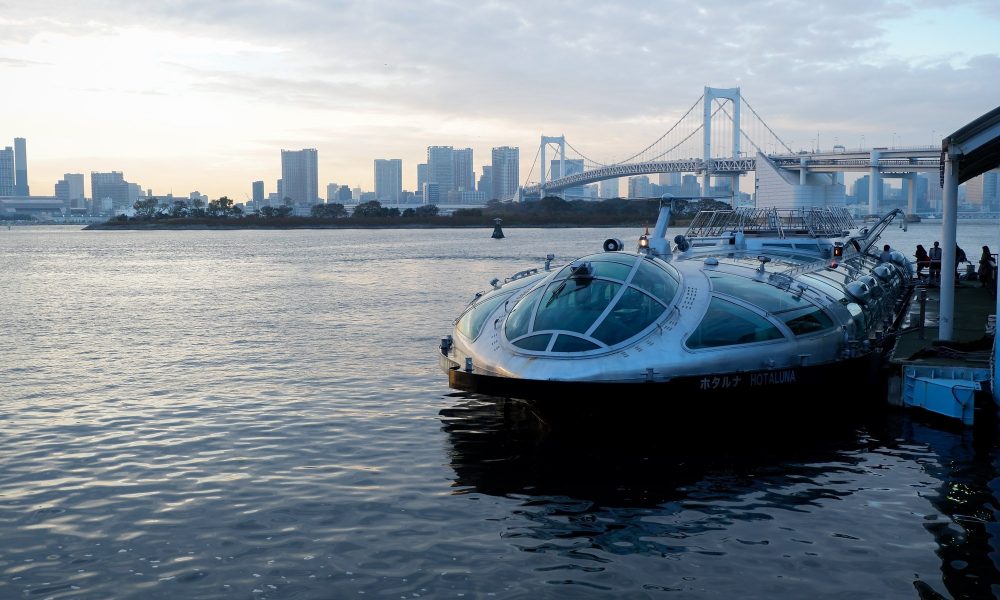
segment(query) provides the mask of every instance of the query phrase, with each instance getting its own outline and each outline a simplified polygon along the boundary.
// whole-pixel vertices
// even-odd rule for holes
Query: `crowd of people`
[[[982,287],[990,288],[994,294],[996,290],[996,273],[997,266],[996,259],[988,246],[983,246],[977,269],[973,270],[966,254],[962,248],[956,245],[955,263],[956,269],[956,281],[962,278],[958,266],[964,263],[970,264],[965,280],[978,280]],[[914,253],[917,278],[922,280],[926,279],[931,283],[940,283],[940,277],[943,252],[939,242],[935,241],[930,249],[926,249],[922,244],[918,244]],[[888,244],[883,249],[882,256],[886,256],[890,249]]]

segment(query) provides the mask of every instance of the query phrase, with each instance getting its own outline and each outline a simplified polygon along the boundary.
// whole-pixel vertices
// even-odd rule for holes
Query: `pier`
[[[938,285],[917,284],[905,323],[890,354],[889,397],[890,405],[916,408],[961,421],[965,425],[973,425],[977,417],[996,417],[997,405],[993,398],[992,383],[996,303],[995,290],[982,287],[980,281],[960,280],[954,284],[954,315],[951,339],[940,340],[940,311],[941,289]]]

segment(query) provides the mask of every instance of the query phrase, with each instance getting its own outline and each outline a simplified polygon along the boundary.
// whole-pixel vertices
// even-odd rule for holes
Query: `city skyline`
[[[241,202],[251,197],[253,181],[264,181],[269,193],[280,176],[280,149],[317,148],[319,182],[374,189],[373,159],[400,158],[403,190],[417,189],[417,169],[430,145],[472,149],[477,174],[497,147],[519,148],[521,184],[530,171],[540,135],[562,135],[595,159],[614,162],[647,145],[670,126],[708,86],[739,88],[792,148],[930,144],[997,105],[1000,83],[988,75],[1000,68],[999,7],[981,2],[957,2],[944,9],[921,3],[777,3],[765,11],[749,2],[660,3],[655,14],[644,9],[613,11],[598,3],[546,6],[517,2],[461,5],[410,3],[266,6],[243,12],[214,3],[188,2],[184,12],[173,6],[136,6],[111,0],[95,6],[58,2],[13,2],[0,20],[0,72],[5,80],[2,147],[15,138],[28,139],[28,182],[32,195],[49,195],[65,173],[119,172],[157,194],[227,196]]]

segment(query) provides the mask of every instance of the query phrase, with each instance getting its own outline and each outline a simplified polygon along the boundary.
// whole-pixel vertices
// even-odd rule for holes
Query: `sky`
[[[770,127],[795,149],[839,143],[850,147],[929,145],[1000,104],[1000,3],[995,0],[807,0],[598,1],[358,0],[183,0],[140,2],[129,0],[0,0],[0,147],[12,146],[15,136],[27,139],[28,177],[32,195],[50,195],[64,173],[87,173],[94,171],[115,171],[157,194],[227,196],[241,203],[251,195],[251,181],[262,180],[272,193],[280,174],[280,149],[316,148],[321,197],[329,181],[372,190],[374,158],[402,158],[404,189],[415,189],[417,163],[425,162],[427,145],[472,147],[477,177],[494,146],[519,146],[522,180],[527,180],[542,135],[564,135],[572,146],[592,159],[611,163],[647,146],[676,123],[708,87],[737,88]]]

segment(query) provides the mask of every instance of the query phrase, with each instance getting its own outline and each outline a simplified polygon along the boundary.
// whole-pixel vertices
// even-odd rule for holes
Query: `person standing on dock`
[[[918,280],[923,277],[922,270],[930,266],[930,258],[926,249],[920,244],[918,244],[914,255],[916,259],[916,273]]]
[[[978,277],[983,288],[988,288],[990,292],[995,294],[995,280],[994,273],[996,265],[989,247],[984,245],[982,248],[982,254],[979,263]]]
[[[939,281],[941,268],[942,256],[942,249],[938,241],[934,241],[932,248],[928,252],[930,261],[929,266],[930,281]]]

